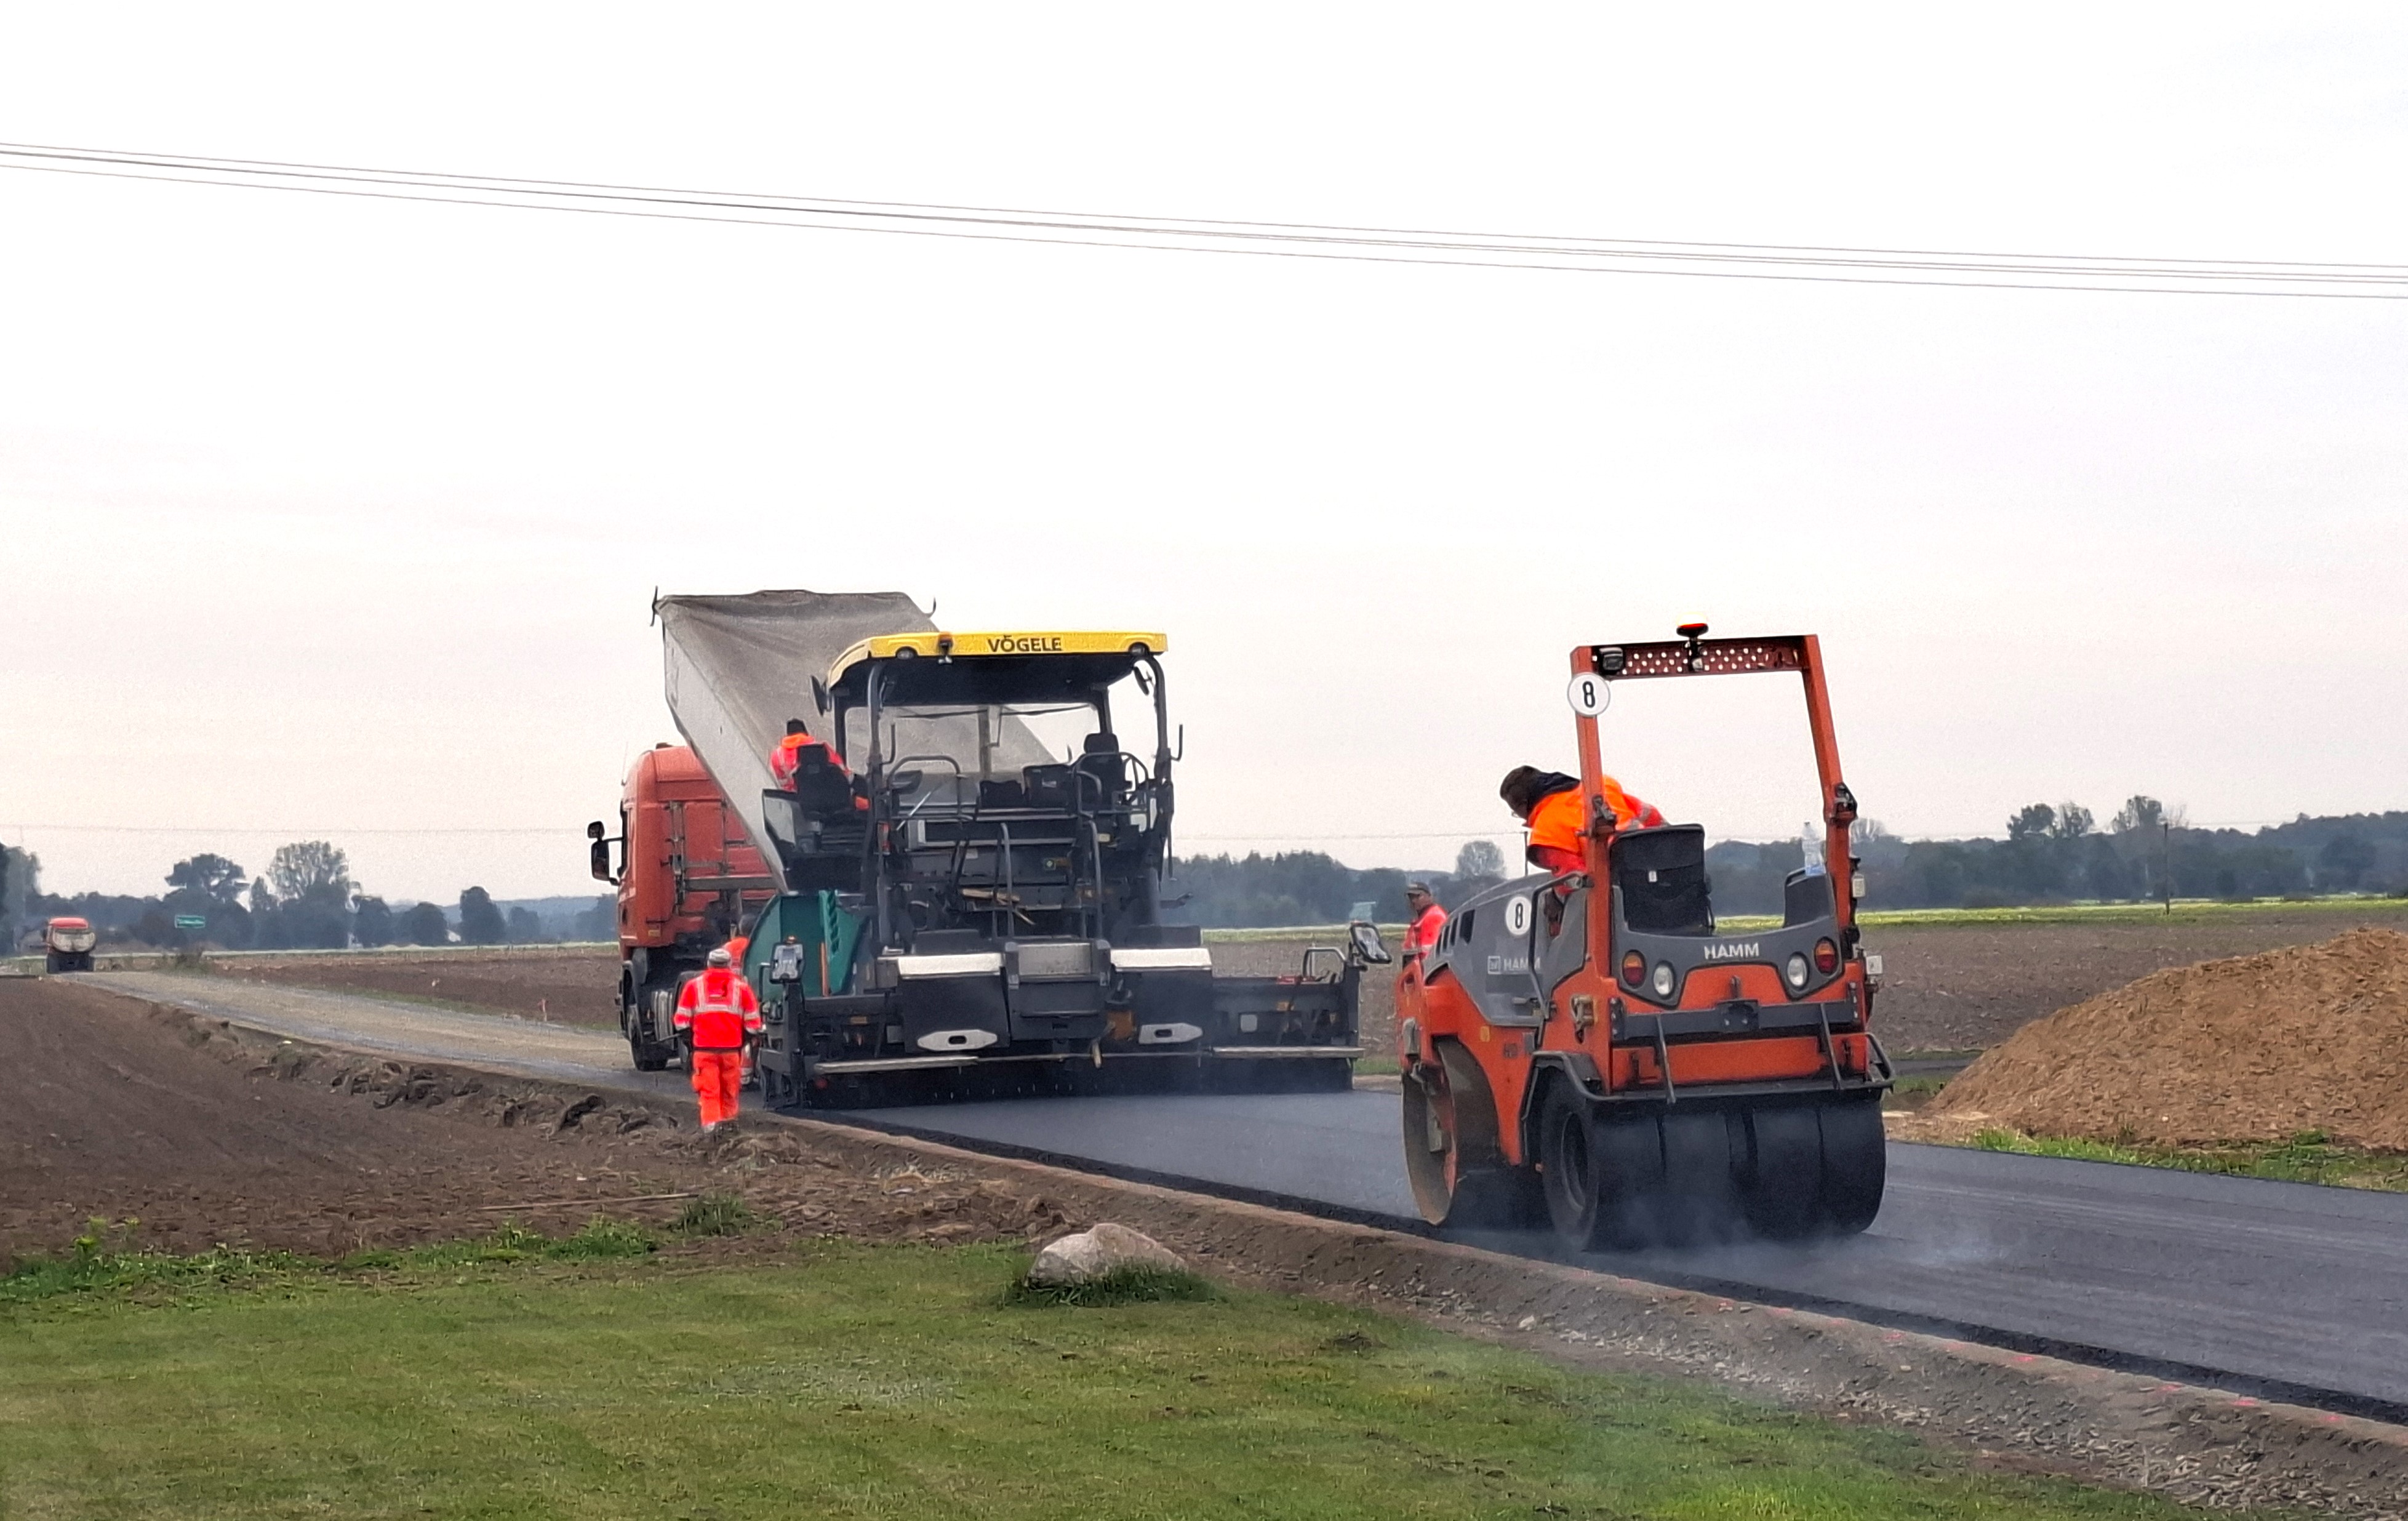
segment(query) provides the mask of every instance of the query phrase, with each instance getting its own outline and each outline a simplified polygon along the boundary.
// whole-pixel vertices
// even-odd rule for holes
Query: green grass
[[[2166,1518],[2186,1514],[2167,1502],[2041,1478],[1975,1471],[1911,1439],[1740,1404],[1686,1385],[1572,1371],[1524,1355],[1352,1310],[1242,1292],[1082,1307],[1004,1302],[1021,1258],[1003,1250],[821,1245],[770,1262],[705,1268],[652,1260],[406,1262],[385,1271],[297,1273],[282,1263],[251,1279],[203,1279],[160,1303],[112,1284],[0,1307],[0,1514],[12,1517],[1430,1517]]]
[[[740,1196],[731,1193],[707,1193],[684,1202],[671,1228],[676,1234],[688,1237],[702,1237],[734,1235],[751,1228],[760,1222]]]
[[[2341,1186],[2408,1192],[2408,1155],[2371,1151],[2332,1143],[2322,1131],[2304,1131],[2280,1142],[2233,1142],[2191,1146],[2153,1145],[2133,1141],[2105,1141],[2078,1138],[2030,1137],[2010,1129],[1995,1128],[1977,1131],[1971,1143],[1980,1149]]]
[[[1927,1104],[1942,1091],[1949,1081],[1947,1077],[1929,1075],[1909,1075],[1896,1079],[1884,1101],[1884,1108],[1895,1110],[1916,1110]]]
[[[1138,1264],[1119,1267],[1086,1282],[1041,1286],[1015,1277],[1004,1292],[1003,1302],[1010,1305],[1041,1305],[1095,1308],[1150,1302],[1207,1300],[1218,1297],[1211,1282],[1191,1271]]]
[[[177,1255],[126,1246],[140,1223],[94,1221],[65,1256],[22,1257],[0,1275],[0,1311],[62,1296],[128,1292],[146,1301],[161,1295],[213,1288],[285,1288],[386,1270],[438,1270],[536,1261],[588,1261],[645,1256],[657,1248],[653,1237],[637,1226],[597,1215],[574,1234],[555,1238],[506,1222],[484,1237],[399,1251],[372,1249],[330,1261],[290,1254],[222,1246],[199,1254]]]

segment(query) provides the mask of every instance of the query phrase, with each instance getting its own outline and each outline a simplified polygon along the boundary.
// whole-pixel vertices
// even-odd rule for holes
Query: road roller
[[[1550,851],[1551,868],[1490,888],[1458,905],[1426,954],[1407,959],[1398,975],[1398,1032],[1406,1167],[1420,1212],[1434,1226],[1554,1231],[1573,1252],[1692,1244],[1745,1236],[1786,1240],[1864,1231],[1882,1205],[1886,1163],[1880,1106],[1893,1070],[1870,1027],[1880,958],[1864,955],[1854,913],[1865,883],[1850,840],[1858,806],[1842,772],[1817,639],[1813,635],[1710,639],[1705,624],[1684,624],[1673,640],[1575,647],[1567,694],[1576,733],[1584,818],[1575,868]],[[1821,824],[1785,883],[1779,925],[1728,930],[1716,925],[1701,826],[1616,813],[1624,795],[1603,766],[1599,722],[1619,682],[1742,675],[1799,681],[1819,782]]]

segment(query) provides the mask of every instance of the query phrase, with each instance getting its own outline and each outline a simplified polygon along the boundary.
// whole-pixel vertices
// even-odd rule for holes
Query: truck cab
[[[664,744],[639,755],[626,775],[616,838],[599,821],[589,826],[593,875],[617,886],[617,925],[623,962],[620,987],[622,1026],[638,1070],[661,1070],[676,1052],[671,1024],[677,993],[685,978],[701,970],[710,949],[725,943],[775,894],[776,882],[738,818],[691,748]]]
[[[45,926],[43,937],[47,970],[51,973],[89,971],[93,969],[93,959],[98,934],[87,919],[73,915],[50,918]]]

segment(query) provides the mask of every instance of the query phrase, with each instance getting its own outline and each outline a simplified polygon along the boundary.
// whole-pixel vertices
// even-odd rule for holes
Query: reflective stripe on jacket
[[[757,1000],[749,983],[731,969],[710,968],[687,983],[681,992],[673,1020],[675,1029],[691,1034],[696,1051],[732,1051],[740,1049],[745,1038],[764,1029]]]

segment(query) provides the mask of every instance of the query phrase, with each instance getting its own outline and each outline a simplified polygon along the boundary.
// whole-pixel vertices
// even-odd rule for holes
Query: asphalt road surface
[[[1885,1203],[1870,1232],[1848,1241],[1797,1246],[1754,1244],[1578,1258],[1603,1270],[1786,1302],[1828,1306],[1899,1325],[1949,1330],[1978,1340],[2174,1373],[2397,1419],[2408,1413],[2408,1197],[1893,1142]],[[1392,1091],[1346,1094],[1040,1098],[860,1112],[859,1122],[968,1145],[1420,1228],[1401,1172],[1398,1100]],[[444,1059],[621,1089],[679,1092],[681,1075],[634,1073],[621,1041],[607,1034],[373,998],[171,974],[117,972],[88,981],[302,1039],[402,1057]],[[1479,1238],[1477,1245],[1553,1256],[1544,1240]]]

